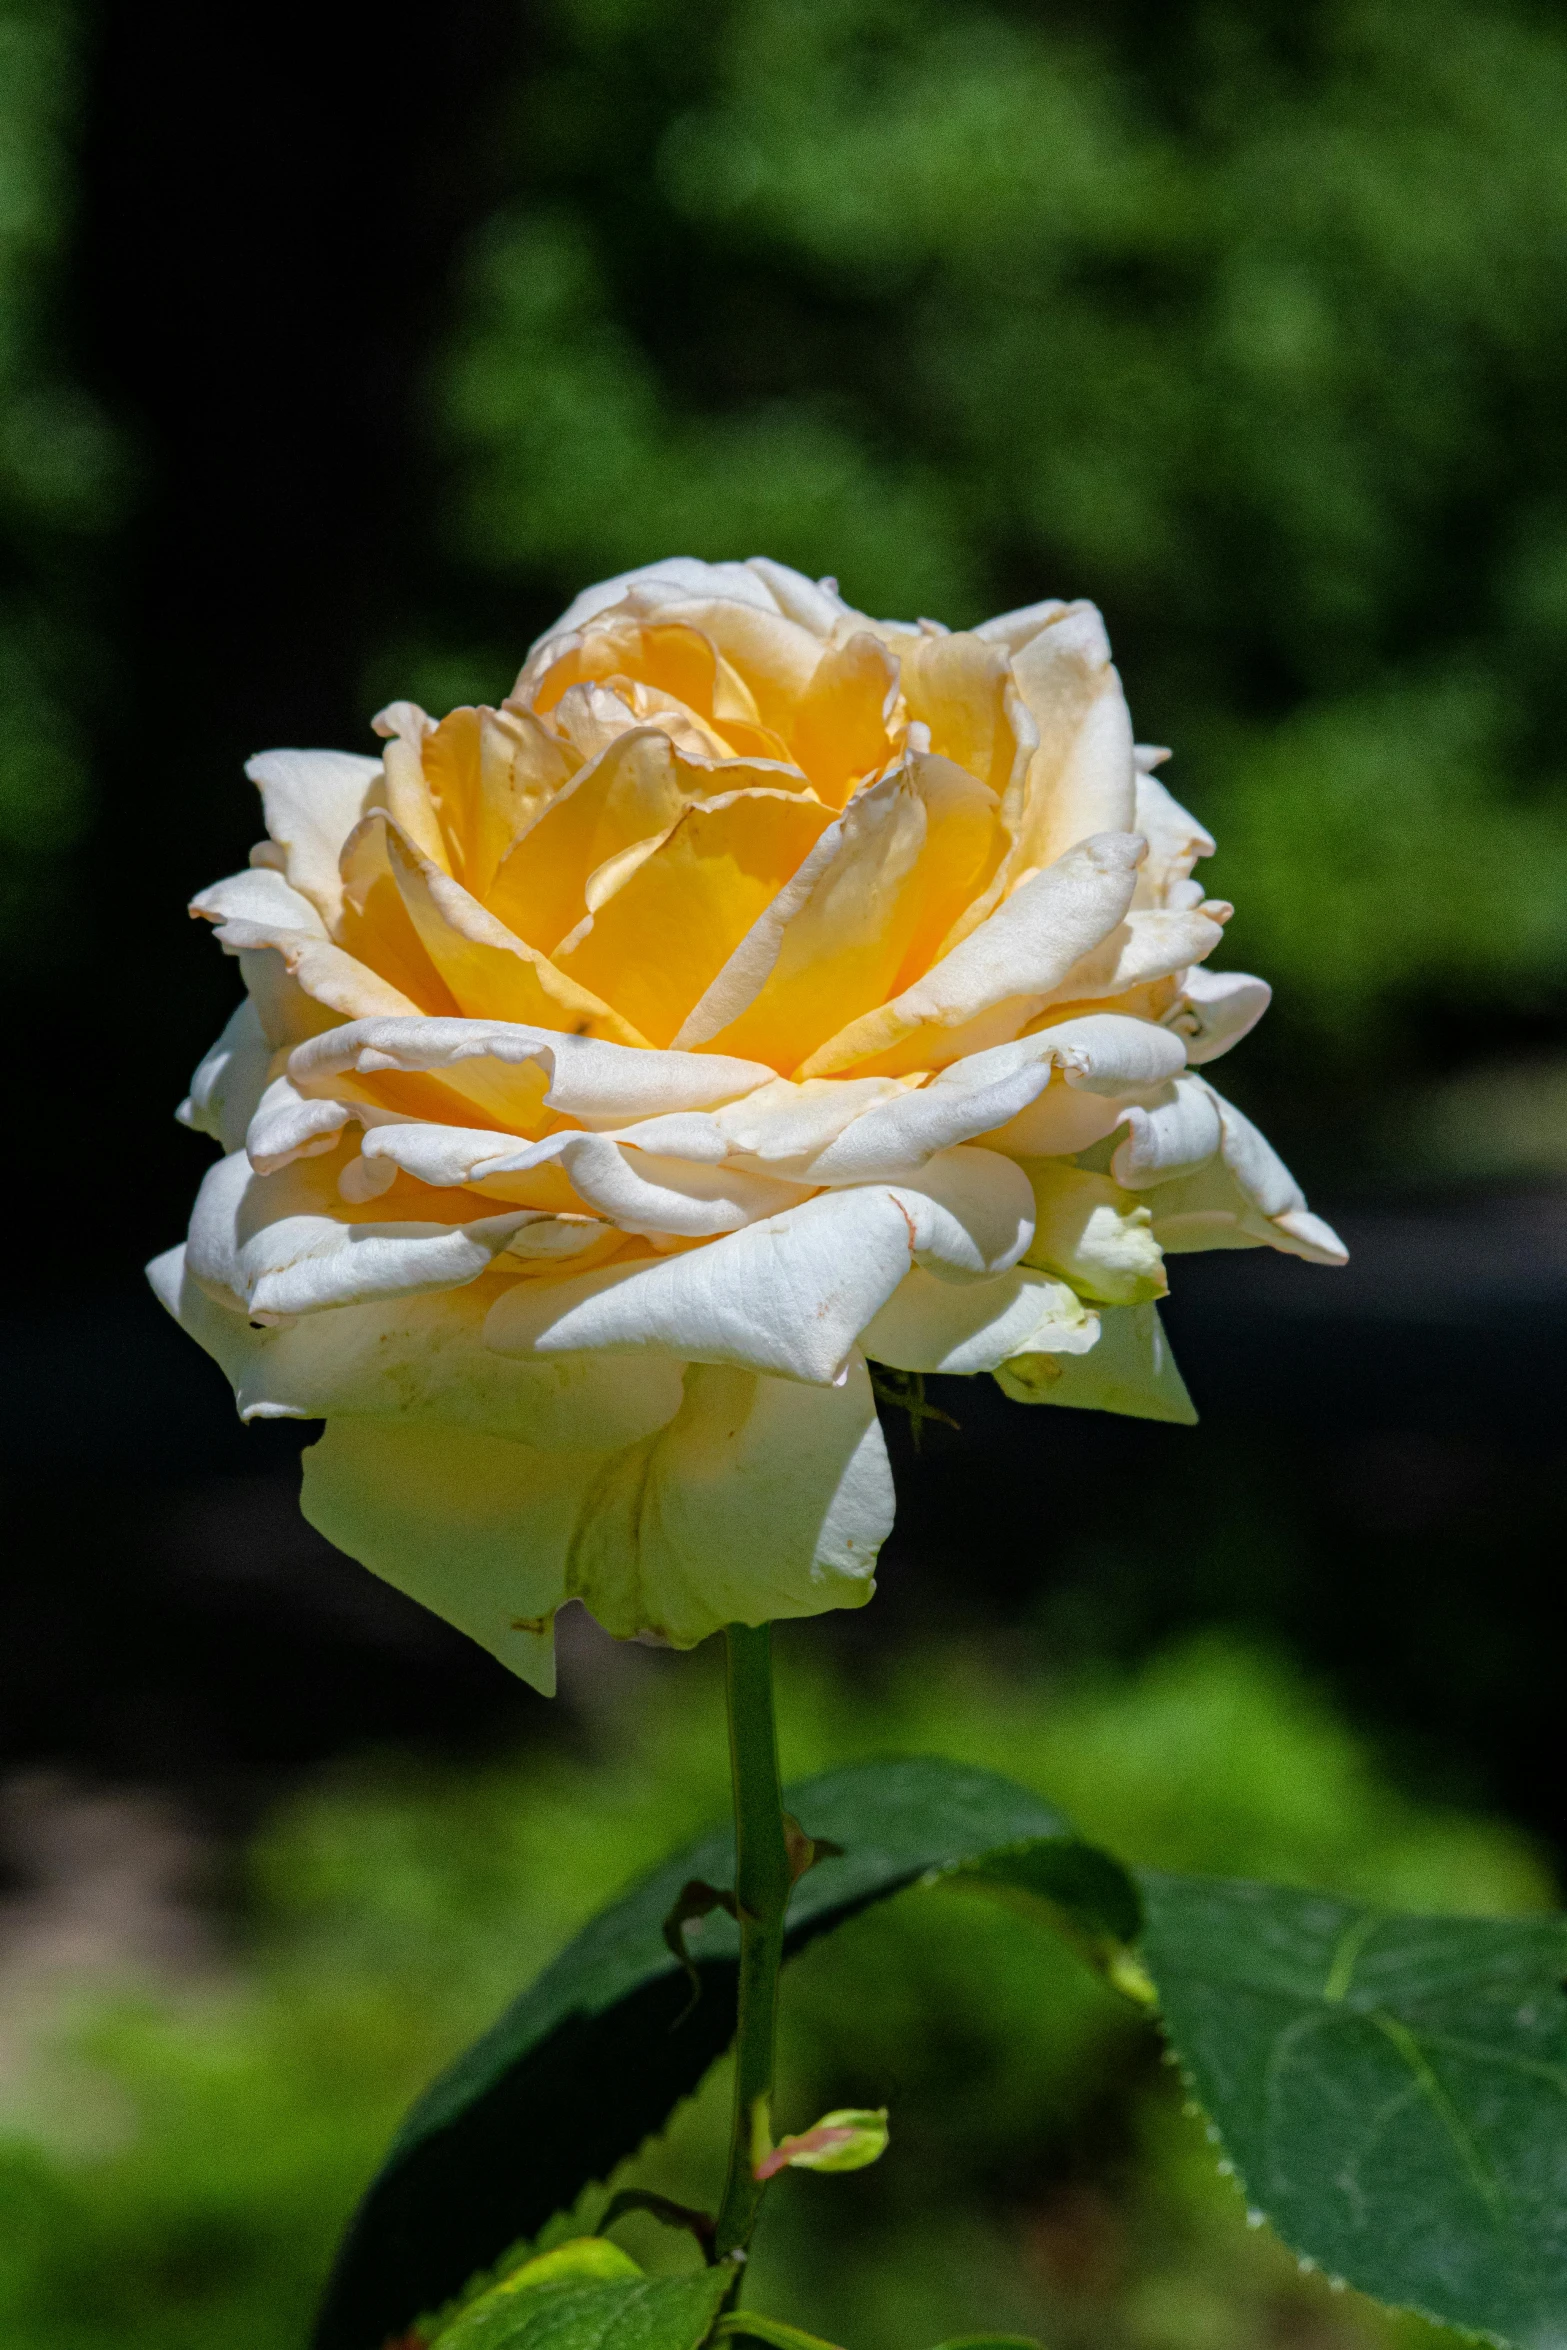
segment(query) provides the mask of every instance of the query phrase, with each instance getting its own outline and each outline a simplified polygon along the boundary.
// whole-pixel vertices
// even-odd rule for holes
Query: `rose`
[[[406,703],[377,719],[383,758],[277,751],[252,761],[268,829],[249,866],[194,901],[241,966],[248,996],[198,1071],[182,1115],[226,1150],[201,1187],[187,1243],[150,1269],[161,1298],[229,1374],[243,1417],[324,1417],[326,1434],[305,1456],[304,1510],[335,1543],[469,1632],[535,1685],[552,1686],[554,1609],[576,1595],[610,1631],[691,1645],[717,1627],[863,1603],[893,1503],[866,1359],[907,1371],[993,1372],[1010,1396],[1166,1418],[1192,1416],[1156,1317],[1169,1252],[1266,1243],[1324,1263],[1344,1256],[1259,1133],[1197,1074],[1261,1016],[1265,984],[1202,969],[1229,913],[1190,878],[1213,844],[1150,772],[1163,754],[1137,750],[1097,612],[1048,602],[963,632],[869,621],[821,584],[767,561],[713,565],[679,558],[591,588],[539,642],[501,709],[458,709],[437,725]]]

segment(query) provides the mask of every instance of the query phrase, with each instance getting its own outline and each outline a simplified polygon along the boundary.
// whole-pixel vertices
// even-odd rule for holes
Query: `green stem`
[[[786,1911],[792,1882],[778,1770],[769,1627],[726,1626],[728,1716],[737,1856],[735,1890],[740,1936],[739,2002],[735,2051],[733,2116],[727,2174],[717,2222],[715,2253],[720,2258],[747,2251],[764,2189],[754,2176],[755,2160],[770,2150],[778,1985]]]

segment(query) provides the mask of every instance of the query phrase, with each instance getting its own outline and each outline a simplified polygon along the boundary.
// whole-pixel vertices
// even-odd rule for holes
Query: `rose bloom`
[[[863,1604],[894,1502],[867,1362],[909,1372],[992,1373],[1012,1398],[1180,1420],[1193,1416],[1156,1315],[1170,1253],[1265,1244],[1323,1264],[1345,1256],[1262,1136],[1199,1073],[1255,1024],[1269,998],[1262,980],[1204,969],[1229,913],[1190,877],[1214,843],[1152,775],[1093,607],[1049,601],[966,630],[871,620],[785,566],[671,559],[588,589],[539,642],[500,709],[385,710],[381,757],[279,750],[251,761],[268,829],[246,869],[193,901],[240,966],[248,994],[196,1074],[182,1119],[221,1142],[184,1244],[149,1269],[160,1298],[229,1375],[243,1416],[326,1420],[304,1463],[304,1512],[335,1544],[472,1635],[536,1687],[553,1687],[553,1611],[577,1597],[610,1632],[689,1646],[719,1627]]]

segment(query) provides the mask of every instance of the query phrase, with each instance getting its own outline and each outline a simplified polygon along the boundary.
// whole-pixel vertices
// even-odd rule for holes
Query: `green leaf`
[[[1157,1986],[1167,2032],[1194,2094],[1214,2124],[1252,2207],[1306,2260],[1380,2299],[1530,2350],[1561,2350],[1567,2324],[1567,1919],[1484,1920],[1395,1916],[1280,1887],[1145,1875],[1141,1879],[1148,1921],[1143,1953]]]
[[[749,2311],[738,2311],[720,2320],[715,2330],[715,2340],[749,2339],[768,2345],[770,2350],[839,2350],[837,2346],[784,2322]]]
[[[732,2280],[731,2269],[703,2269],[687,2275],[654,2279],[634,2274],[608,2282],[569,2278],[520,2292],[501,2287],[470,2306],[455,2324],[438,2335],[435,2350],[697,2350],[706,2339]]]
[[[376,2350],[420,2309],[441,2305],[515,2240],[530,2235],[654,2133],[730,2042],[735,2022],[737,1940],[732,1920],[718,1912],[687,1931],[702,1997],[689,2007],[689,1987],[662,1927],[688,1881],[733,1882],[733,1837],[724,1830],[673,1857],[590,1923],[486,2034],[425,2094],[406,2121],[343,2244],[315,2335],[317,2350]],[[1028,1896],[1046,1895],[1053,1880],[1078,1929],[1107,1941],[1137,1919],[1137,1895],[1122,1871],[1099,1855],[1090,1869],[1061,1815],[997,1774],[913,1757],[840,1770],[788,1790],[787,1803],[808,1836],[843,1845],[842,1855],[821,1858],[793,1889],[786,1955],[900,1888],[1005,1854],[1004,1871],[1029,1873]]]

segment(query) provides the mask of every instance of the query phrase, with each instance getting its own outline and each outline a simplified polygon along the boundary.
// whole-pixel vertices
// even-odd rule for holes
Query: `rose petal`
[[[717,1046],[791,1070],[856,1014],[871,1011],[926,966],[960,909],[983,884],[995,860],[999,838],[993,793],[947,759],[915,753],[886,778],[858,793],[775,898],[688,1015],[675,1042]]]
[[[226,1153],[239,1149],[266,1086],[273,1051],[262,1029],[254,1002],[246,995],[192,1075],[189,1095],[175,1113],[179,1123],[219,1141]]]
[[[1181,1000],[1166,1017],[1166,1024],[1185,1039],[1188,1065],[1201,1066],[1227,1052],[1256,1025],[1270,1004],[1272,990],[1266,981],[1249,974],[1211,971],[1197,965],[1183,975]]]
[[[1100,1313],[1100,1338],[1090,1353],[1076,1357],[1059,1353],[1026,1355],[1003,1365],[995,1374],[999,1386],[1013,1401],[1109,1411],[1120,1415],[1190,1425],[1198,1418],[1165,1337],[1156,1306],[1146,1303],[1105,1309]]]
[[[325,1308],[455,1287],[479,1277],[502,1250],[530,1211],[518,1210],[471,1221],[379,1220],[340,1199],[327,1161],[296,1161],[276,1175],[257,1176],[241,1151],[208,1170],[193,1212],[188,1243],[190,1271],[207,1288],[227,1295],[257,1320],[312,1313]]]
[[[730,1621],[756,1623],[863,1605],[872,1596],[874,1561],[894,1518],[892,1481],[864,1363],[856,1356],[837,1388],[812,1389],[732,1368],[693,1366],[686,1372],[684,1406],[668,1426],[620,1459],[593,1492],[573,1548],[568,1583],[604,1627],[625,1637],[648,1630],[677,1646],[689,1647]]]
[[[387,850],[394,878],[423,947],[465,1016],[554,1026],[630,1046],[641,1042],[639,1031],[616,1010],[517,937],[432,862],[389,819],[385,821]]]
[[[665,1046],[748,931],[804,860],[831,821],[831,811],[801,792],[741,790],[689,805],[671,831],[587,923],[555,951],[558,969],[614,1004],[649,1042]]]
[[[956,1149],[931,1162],[914,1183],[825,1192],[786,1212],[684,1254],[652,1264],[610,1266],[567,1283],[521,1285],[497,1302],[486,1330],[489,1342],[504,1353],[595,1348],[662,1351],[693,1361],[729,1363],[811,1383],[831,1384],[842,1376],[859,1333],[916,1263],[951,1280],[976,1281],[1011,1267],[1032,1237],[1031,1192],[1022,1170],[994,1153]]]
[[[1044,1006],[1070,970],[1123,922],[1144,844],[1133,834],[1104,834],[1079,844],[1016,890],[998,911],[889,1005],[851,1022],[804,1063],[796,1074],[809,1077],[848,1071],[891,1074],[947,1065],[969,1052],[1010,1040]]]
[[[321,1439],[304,1453],[301,1508],[308,1521],[338,1548],[475,1640],[519,1677],[548,1696],[555,1688],[553,1614],[565,1597],[565,1568],[579,1512],[611,1456],[600,1450],[543,1452],[454,1425],[345,1416],[331,1418]]]
[[[500,1358],[482,1342],[484,1321],[502,1285],[493,1275],[461,1290],[340,1307],[282,1324],[255,1326],[241,1312],[214,1300],[192,1276],[183,1246],[154,1261],[147,1273],[160,1302],[218,1363],[233,1386],[241,1419],[314,1419],[340,1414],[385,1417],[399,1427],[416,1418],[432,1418],[545,1449],[592,1450],[633,1444],[672,1418],[682,1398],[680,1366],[654,1354],[637,1360],[589,1354]]]
[[[1220,1155],[1191,1175],[1161,1185],[1147,1194],[1159,1243],[1168,1253],[1267,1245],[1321,1264],[1343,1265],[1349,1254],[1333,1230],[1310,1212],[1298,1183],[1256,1127],[1201,1079],[1191,1080],[1205,1089],[1221,1121]]]
[[[1102,1014],[1065,1022],[1013,1043],[973,1054],[939,1072],[930,1085],[871,1106],[800,1171],[819,1183],[854,1182],[916,1169],[938,1151],[983,1137],[994,1147],[1016,1156],[1050,1155],[1029,1150],[1027,1115],[1059,1070],[1067,1085],[1100,1096],[1156,1085],[1178,1068],[1179,1040],[1163,1029],[1118,1015]],[[1090,1139],[1112,1130],[1121,1112],[1095,1101],[1089,1112]]]
[[[1117,1183],[1127,1190],[1144,1190],[1190,1171],[1212,1158],[1221,1146],[1222,1126],[1212,1089],[1191,1077],[1177,1077],[1143,1105],[1133,1105],[1120,1113],[1127,1134],[1112,1156],[1111,1169]]]
[[[1040,1352],[1085,1353],[1098,1338],[1099,1320],[1064,1282],[1020,1266],[990,1282],[956,1285],[918,1269],[911,1271],[863,1331],[860,1345],[868,1358],[901,1370],[962,1375],[992,1372],[1015,1355]]]
[[[246,762],[245,775],[260,788],[267,834],[283,855],[282,870],[292,887],[310,902],[327,934],[335,933],[342,903],[338,861],[342,845],[362,815],[369,791],[382,779],[381,761],[337,751],[282,749],[259,754]]]
[[[353,1023],[311,1040],[290,1057],[289,1073],[303,1093],[326,1092],[340,1079],[389,1072],[440,1072],[456,1077],[475,1065],[548,1074],[543,1106],[592,1126],[608,1127],[670,1111],[706,1108],[735,1100],[777,1080],[770,1068],[724,1056],[630,1049],[609,1041],[522,1024],[467,1020],[415,1019]]]

